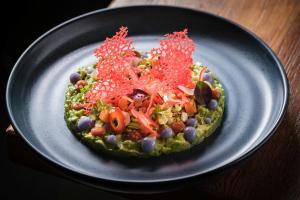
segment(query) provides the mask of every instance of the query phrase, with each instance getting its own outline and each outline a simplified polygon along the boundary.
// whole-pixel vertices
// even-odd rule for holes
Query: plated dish
[[[186,150],[199,143],[205,138],[214,132],[219,125],[223,116],[225,99],[223,88],[216,76],[206,67],[198,62],[194,63],[192,55],[195,49],[195,43],[188,37],[187,30],[166,35],[160,42],[160,47],[152,49],[148,52],[140,52],[135,49],[132,40],[126,38],[128,31],[127,27],[123,27],[112,37],[107,39],[95,52],[98,62],[91,66],[81,67],[70,75],[70,83],[66,92],[65,107],[65,119],[68,126],[77,137],[95,150],[108,152],[119,155],[141,157],[158,156]]]
[[[15,129],[28,145],[50,164],[73,180],[109,190],[129,192],[133,193],[142,192],[166,191],[188,183],[201,181],[203,177],[207,177],[211,174],[219,173],[223,169],[238,163],[258,150],[272,135],[282,120],[288,104],[288,83],[283,67],[277,57],[265,43],[251,32],[223,18],[206,13],[189,9],[164,6],[136,6],[94,11],[65,22],[49,31],[34,42],[20,57],[13,69],[9,78],[6,93],[6,100],[8,112]],[[159,41],[163,35],[171,31],[189,28],[188,36],[192,39],[195,45],[195,50],[193,54],[194,64],[200,61],[215,75],[222,85],[226,99],[222,121],[218,129],[201,143],[186,151],[147,159],[125,158],[96,153],[71,134],[65,120],[64,109],[65,96],[70,74],[77,72],[78,67],[91,67],[98,61],[92,53],[99,47],[99,41],[105,41],[105,37],[113,35],[122,24],[128,26],[135,48],[142,53],[148,52],[154,47],[159,47]]]

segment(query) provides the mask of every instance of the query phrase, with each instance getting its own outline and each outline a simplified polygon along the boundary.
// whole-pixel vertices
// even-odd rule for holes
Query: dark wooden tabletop
[[[201,10],[219,15],[231,20],[243,26],[252,31],[265,41],[273,50],[284,65],[289,80],[290,88],[290,97],[288,110],[283,121],[272,138],[253,156],[236,167],[229,170],[221,176],[210,183],[206,185],[196,186],[174,193],[157,196],[149,196],[143,199],[158,197],[178,199],[184,197],[185,193],[191,195],[191,191],[202,191],[208,198],[227,199],[300,199],[300,0],[187,0],[183,1],[177,0],[141,0],[137,1],[125,0],[114,0],[109,7],[115,7],[146,4],[172,5],[186,7]],[[18,160],[24,164],[28,164],[38,169],[42,167],[30,150],[22,153],[31,158],[25,160],[12,148],[15,146],[20,146],[21,142],[17,136],[12,136],[8,134],[9,140],[10,153],[12,158]],[[134,196],[126,195],[125,197],[134,199]],[[13,129],[9,129],[8,132],[13,132]]]

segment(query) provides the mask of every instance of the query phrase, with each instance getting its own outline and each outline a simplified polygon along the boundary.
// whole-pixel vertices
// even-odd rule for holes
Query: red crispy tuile
[[[165,38],[160,41],[160,47],[152,49],[150,52],[151,55],[154,60],[151,72],[155,78],[157,78],[162,81],[165,86],[172,89],[177,88],[178,85],[190,85],[191,79],[191,70],[190,68],[193,62],[192,58],[192,54],[195,49],[195,46],[193,42],[187,35],[187,28],[183,31],[179,32],[175,32],[172,34],[167,34]]]
[[[134,88],[140,88],[152,93],[155,91],[168,91],[176,89],[178,85],[190,86],[192,84],[190,67],[192,64],[192,54],[195,48],[193,41],[187,36],[187,29],[180,32],[175,32],[172,34],[167,34],[165,38],[160,41],[160,48],[155,48],[150,51],[153,61],[151,73],[147,73],[141,77],[137,77],[135,71],[136,69],[131,66],[132,60],[136,55],[132,44],[132,40],[126,39],[128,32],[127,27],[121,27],[119,32],[118,32],[111,38],[107,38],[101,46],[95,50],[95,55],[99,60],[97,65],[98,75],[98,81],[94,83],[92,88],[84,95],[86,105],[85,110],[89,111],[98,100],[104,100],[109,103],[116,103],[118,97],[126,95],[132,92]]]
[[[97,102],[100,99],[106,100],[107,102],[112,103],[115,101],[118,96],[126,95],[132,91],[133,87],[133,83],[129,77],[132,76],[130,63],[135,56],[134,49],[132,45],[132,40],[126,39],[128,32],[127,27],[121,27],[119,32],[118,32],[111,38],[107,38],[104,42],[99,48],[95,50],[95,55],[99,60],[97,67],[99,80],[95,83],[92,88],[85,96],[85,100],[93,104]]]

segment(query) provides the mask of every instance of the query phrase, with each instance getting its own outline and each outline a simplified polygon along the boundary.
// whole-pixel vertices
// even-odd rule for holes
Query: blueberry
[[[92,74],[94,71],[94,69],[92,68],[88,68],[87,71],[88,74]]]
[[[111,130],[111,127],[109,123],[105,123],[104,125],[104,129],[108,132],[112,131]]]
[[[205,74],[204,72],[204,80],[212,84],[213,84],[214,80],[210,74],[206,72]]]
[[[107,143],[111,145],[116,145],[117,144],[117,140],[115,135],[109,135],[106,140]]]
[[[82,116],[78,121],[77,126],[78,130],[81,131],[87,130],[92,128],[93,126],[93,122],[90,118],[86,116]]]
[[[185,128],[184,131],[184,136],[185,140],[186,140],[190,143],[192,143],[196,137],[196,129],[193,127],[189,126]]]
[[[197,119],[193,118],[189,118],[186,122],[187,127],[188,126],[195,127],[196,126],[198,122],[197,123]]]
[[[144,152],[146,153],[150,153],[154,150],[156,142],[154,141],[156,140],[150,137],[145,137],[147,138],[142,139],[141,143],[141,147]]]
[[[214,99],[210,100],[210,102],[208,103],[208,107],[213,110],[215,110],[218,106],[218,102]]]
[[[70,81],[72,84],[76,84],[77,81],[81,80],[80,74],[76,72],[77,73],[72,73],[70,76]]]
[[[205,124],[210,124],[212,120],[210,120],[212,119],[208,117],[204,119]]]
[[[166,128],[162,129],[162,131],[160,133],[160,137],[162,138],[166,138],[164,139],[172,137],[174,134],[173,130],[170,128]]]

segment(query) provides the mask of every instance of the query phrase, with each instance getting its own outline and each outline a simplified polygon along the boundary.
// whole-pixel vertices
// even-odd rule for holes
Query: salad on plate
[[[134,48],[132,40],[127,38],[128,31],[127,27],[122,27],[112,38],[108,38],[94,51],[98,62],[91,66],[80,67],[70,75],[70,83],[67,89],[64,107],[65,119],[70,130],[87,145],[98,152],[109,152],[116,155],[140,157],[158,156],[186,150],[199,143],[214,132],[221,122],[224,111],[225,96],[223,88],[217,77],[205,66],[198,62],[194,62],[192,56],[195,49],[195,44],[188,36],[186,30],[165,35],[160,41],[160,46],[143,53]]]

